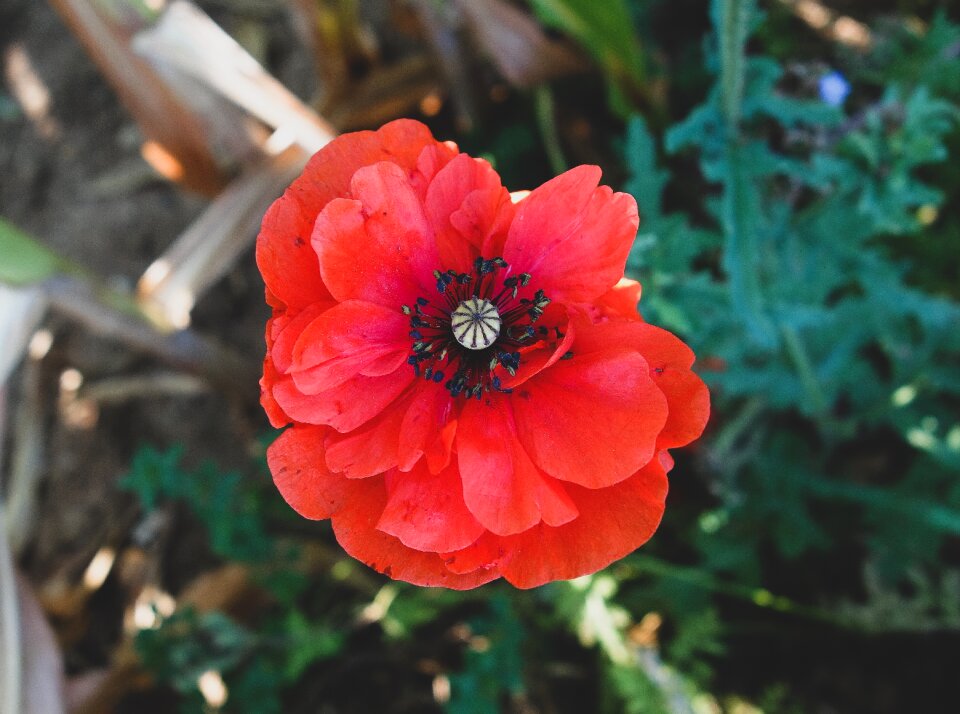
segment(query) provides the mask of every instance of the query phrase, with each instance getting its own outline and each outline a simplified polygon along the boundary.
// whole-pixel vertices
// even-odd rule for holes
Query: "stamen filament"
[[[481,398],[484,392],[495,391],[510,393],[494,370],[501,368],[512,377],[516,375],[521,363],[521,350],[548,336],[546,328],[535,329],[533,325],[542,315],[550,300],[540,289],[531,297],[518,298],[519,291],[530,283],[532,277],[528,272],[499,279],[499,272],[509,266],[501,257],[489,259],[479,257],[474,261],[472,274],[437,270],[433,273],[439,298],[418,297],[413,307],[402,305],[403,314],[410,316],[412,352],[408,359],[416,375],[438,384],[442,382],[452,397]],[[557,339],[562,339],[562,333],[556,328]]]

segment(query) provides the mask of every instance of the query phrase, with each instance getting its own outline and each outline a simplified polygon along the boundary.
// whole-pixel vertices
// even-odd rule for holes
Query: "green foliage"
[[[409,637],[420,628],[436,620],[441,614],[472,600],[480,600],[484,599],[468,593],[437,588],[427,589],[419,588],[403,583],[393,583],[381,589],[377,596],[378,600],[389,606],[383,621],[384,630],[388,636],[402,639]]]
[[[648,714],[655,712],[668,711],[661,692],[651,681],[634,667],[618,664],[610,664],[604,668],[601,685],[604,699],[601,710],[606,714]]]
[[[0,89],[0,121],[10,121],[20,116],[22,113],[20,106],[5,92]]]
[[[913,631],[932,631],[960,628],[960,570],[953,568],[933,574],[918,568],[911,568],[905,575],[904,582],[910,586],[908,591],[882,576],[875,563],[867,563],[864,569],[864,582],[867,595],[864,602],[845,601],[839,604],[839,612],[846,620],[860,624],[864,629],[871,630],[883,629]]]
[[[230,671],[252,652],[255,640],[254,635],[218,611],[200,615],[192,610],[184,610],[163,621],[161,627],[141,631],[138,635],[136,645],[143,664],[161,679],[183,693],[195,691],[198,678],[207,671]]]
[[[629,8],[625,0],[529,0],[539,19],[547,25],[569,34],[588,50],[607,75],[610,93],[609,97],[612,108],[619,113],[626,115],[636,106],[631,97],[642,93],[646,76],[645,57],[634,29]]]
[[[474,153],[489,161],[503,178],[504,185],[515,187],[534,186],[543,180],[543,176],[538,173],[539,166],[540,148],[535,131],[526,123],[511,124],[499,131],[491,132],[489,136],[483,137],[484,141],[478,144]],[[468,142],[463,151],[470,151]]]
[[[960,304],[911,281],[907,244],[928,233],[947,193],[930,181],[957,135],[960,74],[954,57],[960,29],[939,15],[925,34],[895,33],[866,60],[860,76],[883,85],[874,100],[849,117],[822,101],[789,94],[785,73],[775,58],[745,54],[750,31],[759,20],[753,2],[715,0],[707,63],[716,72],[716,83],[704,102],[658,140],[639,116],[628,127],[625,158],[631,177],[626,186],[637,199],[644,222],[627,266],[645,283],[643,309],[647,318],[681,332],[714,367],[702,373],[713,386],[715,425],[707,457],[716,474],[717,507],[701,515],[696,529],[686,537],[697,547],[700,569],[679,579],[703,593],[720,593],[863,629],[952,627],[954,614],[937,606],[954,581],[934,575],[941,553],[959,537],[960,406]],[[830,551],[855,525],[864,534],[869,554],[866,602],[846,605],[840,618],[748,589],[768,576],[761,554],[774,552],[780,564]],[[682,660],[693,642],[717,642],[723,632],[686,636],[711,622],[711,606],[688,595],[672,608],[663,597],[656,606],[676,620],[677,634],[667,653]],[[697,157],[703,181],[717,188],[685,212],[666,213],[663,200],[678,179],[665,167],[671,154]],[[884,461],[905,464],[900,471],[881,470],[860,452],[868,442]],[[676,572],[666,568],[656,590],[665,591]],[[657,604],[656,594],[647,593],[639,602]],[[887,617],[896,603],[903,605],[897,618]],[[904,601],[903,585],[916,593]]]
[[[585,647],[597,647],[602,676],[599,707],[601,712],[692,712],[692,700],[697,691],[688,669],[683,676],[663,662],[657,650],[648,646],[639,646],[631,641],[629,632],[635,624],[631,611],[617,602],[619,583],[632,581],[631,567],[620,565],[615,572],[583,577],[568,583],[556,584],[551,593],[557,619],[573,632]],[[648,597],[633,603],[632,612],[644,612],[652,602]]]
[[[943,138],[953,129],[958,116],[958,108],[946,101],[935,99],[923,85],[908,94],[895,85],[889,89],[877,108],[866,113],[862,129],[845,135],[837,148],[841,162],[822,164],[818,167],[823,173],[823,179],[839,186],[849,187],[856,200],[860,215],[868,219],[871,233],[912,234],[921,229],[915,210],[922,206],[939,204],[942,200],[942,193],[923,183],[914,174],[919,167],[945,160],[948,154]]]
[[[683,334],[692,334],[695,329],[695,317],[719,302],[722,289],[707,276],[694,269],[694,261],[701,254],[717,248],[721,239],[717,233],[692,226],[690,220],[681,213],[664,214],[662,199],[670,174],[658,166],[655,142],[642,118],[638,116],[631,120],[627,131],[626,159],[630,177],[625,188],[636,197],[642,218],[640,230],[628,260],[628,271],[644,277],[643,309],[656,316],[659,323]]]
[[[288,649],[282,668],[283,679],[294,683],[315,662],[335,655],[341,650],[344,643],[344,634],[324,624],[311,622],[297,609],[291,609],[285,616],[280,628],[286,639],[296,645]]]
[[[307,581],[294,565],[293,551],[267,529],[265,508],[259,487],[235,472],[224,472],[209,462],[190,472],[181,466],[183,448],[175,447],[163,452],[146,446],[138,450],[120,486],[136,493],[145,509],[152,510],[172,501],[183,501],[207,528],[212,551],[223,558],[253,564],[265,588],[278,599],[255,630],[243,626],[219,611],[199,614],[189,608],[164,619],[157,628],[140,631],[135,644],[145,667],[164,683],[183,695],[182,711],[189,714],[209,711],[196,685],[201,674],[212,670],[222,675],[230,697],[224,711],[242,714],[269,714],[283,712],[281,697],[283,690],[300,679],[309,666],[340,653],[346,638],[345,622],[328,619],[312,620],[302,610],[298,599]]]
[[[208,529],[211,547],[215,553],[225,558],[243,561],[263,561],[270,555],[270,541],[264,532],[262,522],[262,505],[258,489],[236,472],[223,472],[209,461],[193,471],[184,470],[180,465],[183,451],[181,447],[175,447],[163,453],[150,447],[142,447],[134,455],[129,472],[118,482],[121,488],[135,492],[145,507],[153,511],[162,500],[183,500]]]
[[[865,60],[859,72],[863,79],[881,85],[892,81],[908,87],[925,86],[938,95],[956,98],[960,95],[960,67],[956,60],[956,48],[960,38],[960,26],[949,21],[945,12],[940,8],[927,29],[922,30],[914,23],[890,22],[883,28],[878,46]]]
[[[180,611],[162,621],[158,628],[142,630],[138,635],[135,644],[142,663],[159,680],[183,695],[181,712],[191,714],[209,711],[198,689],[198,681],[203,673],[214,672],[222,676],[229,696],[224,711],[240,714],[279,714],[283,709],[280,695],[285,687],[296,682],[310,665],[337,654],[343,646],[343,635],[322,624],[312,623],[296,610],[289,611],[281,621],[269,623],[256,633],[219,612],[199,613],[189,609]]]
[[[745,62],[744,97],[737,110],[720,90],[665,137],[668,150],[699,149],[704,177],[721,185],[722,198],[704,205],[723,232],[722,265],[729,281],[721,284],[692,268],[705,257],[692,240],[679,247],[689,275],[667,303],[650,306],[668,323],[687,328],[693,340],[731,365],[751,364],[751,370],[732,369],[715,380],[730,397],[760,395],[778,407],[797,407],[811,416],[822,415],[842,397],[865,402],[864,385],[881,386],[874,369],[853,357],[870,347],[885,348],[894,363],[910,362],[909,373],[918,365],[908,358],[923,344],[924,362],[929,363],[929,351],[952,342],[942,331],[959,316],[957,305],[923,294],[904,282],[903,271],[870,242],[880,235],[918,231],[917,209],[938,203],[942,195],[919,180],[916,169],[946,157],[944,138],[953,127],[957,108],[920,87],[908,95],[895,88],[864,114],[860,125],[836,135],[830,131],[841,118],[833,108],[811,101],[783,100],[775,90],[782,73],[771,60],[762,58]],[[638,269],[660,264],[650,246],[686,228],[683,217],[662,217],[659,205],[665,175],[653,165],[652,139],[637,119],[628,134],[628,158],[635,178],[628,186],[635,191],[642,214],[650,219],[630,263]],[[834,151],[785,154],[772,147],[767,133],[770,119],[787,129],[805,129]],[[701,311],[705,297],[726,289],[729,309]],[[889,398],[897,380],[870,394],[873,402]],[[915,347],[893,353],[908,334]],[[734,79],[717,86],[739,86]]]
[[[451,697],[445,709],[452,714],[483,714],[500,710],[503,698],[518,695],[524,691],[522,647],[525,635],[523,621],[519,619],[510,599],[501,591],[489,598],[486,613],[469,621],[472,637],[465,654],[463,669],[451,677]]]
[[[158,680],[170,686],[184,696],[179,710],[184,714],[201,714],[207,709],[198,688],[198,681],[203,674],[211,671],[226,675],[225,682],[254,651],[256,636],[219,612],[199,614],[192,610],[184,610],[164,620],[158,628],[144,630],[138,633],[135,646],[143,664]],[[278,702],[268,701],[265,708],[249,709],[243,700],[237,700],[235,692],[228,709],[239,712],[277,711]],[[272,698],[276,697],[276,682],[270,682],[264,691],[272,692]]]
[[[64,262],[54,253],[4,219],[0,218],[0,282],[15,286],[29,285],[49,278],[64,267]]]
[[[725,651],[722,641],[723,627],[717,610],[711,606],[703,609],[692,608],[682,611],[677,610],[675,620],[678,624],[677,630],[666,648],[667,658],[678,670],[684,672],[692,681],[704,684],[710,681],[711,670],[709,662],[714,658],[721,656]]]
[[[289,681],[279,674],[270,660],[258,657],[248,662],[246,666],[230,673],[224,681],[229,693],[229,698],[221,711],[239,714],[281,714],[285,711],[281,697],[280,687]],[[204,714],[210,711],[210,706],[203,709]]]

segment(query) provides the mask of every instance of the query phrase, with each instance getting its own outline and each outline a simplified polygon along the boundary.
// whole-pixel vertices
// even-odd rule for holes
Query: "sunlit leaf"
[[[626,113],[632,105],[629,95],[643,93],[646,76],[645,58],[637,37],[631,15],[625,0],[531,0],[531,4],[540,19],[547,25],[572,36],[588,50],[604,70],[611,82],[611,103],[616,111]]]
[[[7,221],[0,217],[0,282],[17,286],[33,284],[49,278],[63,266],[58,256]]]

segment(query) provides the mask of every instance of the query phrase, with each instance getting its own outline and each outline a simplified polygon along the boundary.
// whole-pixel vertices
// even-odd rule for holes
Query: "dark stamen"
[[[433,271],[438,296],[432,299],[420,296],[412,306],[402,305],[401,311],[409,317],[412,352],[407,361],[413,368],[416,375],[438,384],[443,383],[451,396],[481,399],[483,394],[491,391],[510,393],[511,388],[504,388],[496,370],[500,368],[513,377],[517,374],[521,363],[521,348],[551,336],[546,326],[533,326],[542,316],[550,300],[541,289],[520,298],[520,291],[531,283],[532,277],[528,272],[500,278],[500,270],[508,270],[508,263],[500,256],[492,258],[476,257],[471,273],[459,273],[450,269]],[[553,332],[558,340],[563,338],[563,332],[554,326]],[[447,379],[444,373],[453,373]]]

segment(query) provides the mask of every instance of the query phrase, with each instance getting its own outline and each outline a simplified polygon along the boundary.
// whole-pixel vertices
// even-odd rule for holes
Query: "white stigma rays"
[[[451,315],[451,326],[453,334],[458,343],[469,350],[482,350],[491,346],[498,338],[502,323],[500,315],[495,305],[488,300],[476,297],[470,297],[460,303]]]

